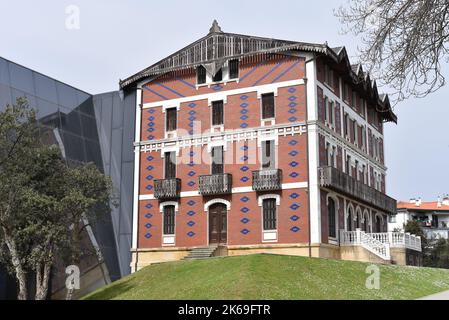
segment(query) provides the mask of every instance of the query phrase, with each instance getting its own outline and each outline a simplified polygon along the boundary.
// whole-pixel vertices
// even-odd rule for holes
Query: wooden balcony
[[[328,188],[336,191],[358,200],[387,213],[392,214],[396,214],[396,200],[377,190],[357,180],[343,172],[333,167],[323,167],[318,169],[319,171],[319,180],[320,186]]]
[[[217,195],[228,194],[232,193],[232,174],[214,174],[216,175],[199,176],[199,193],[203,195]]]
[[[273,191],[282,189],[282,170],[278,169],[271,170],[269,169],[267,170],[255,171],[252,173],[253,177],[253,181],[252,186],[254,191]]]
[[[170,199],[179,198],[180,196],[181,184],[181,180],[179,179],[166,179],[162,180],[155,180],[154,183],[155,193],[154,195],[156,199]]]

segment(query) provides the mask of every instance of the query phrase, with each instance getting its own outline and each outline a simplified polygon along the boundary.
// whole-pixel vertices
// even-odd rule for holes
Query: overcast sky
[[[223,1],[219,2],[199,0],[191,1],[172,0],[158,1],[131,0],[127,1],[109,0],[82,1],[48,0],[31,1],[13,0],[0,0],[0,56],[6,58],[91,93],[99,93],[118,89],[118,81],[156,62],[188,44],[207,34],[213,19],[217,19],[224,31],[284,39],[320,43],[328,42],[330,46],[346,45],[350,56],[355,56],[358,42],[352,35],[341,35],[339,20],[333,16],[333,9],[346,2],[342,0],[325,0],[303,1],[293,0]],[[398,125],[387,124],[385,132],[386,158],[388,169],[387,190],[390,195],[398,199],[407,200],[412,197],[421,197],[425,200],[436,200],[437,196],[449,193],[449,90],[447,86],[426,99],[413,99],[402,103],[395,108],[399,120]],[[76,5],[80,11],[80,29],[66,29],[66,10],[68,5]]]

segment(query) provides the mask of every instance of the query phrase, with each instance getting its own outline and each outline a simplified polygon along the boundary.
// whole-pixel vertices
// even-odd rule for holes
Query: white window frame
[[[262,195],[258,197],[258,204],[261,209],[260,208],[261,220],[262,243],[277,243],[278,241],[279,217],[280,195],[276,194],[265,194],[267,195]],[[276,203],[276,229],[274,230],[264,230],[263,226],[264,222],[263,201],[269,199],[275,199]]]

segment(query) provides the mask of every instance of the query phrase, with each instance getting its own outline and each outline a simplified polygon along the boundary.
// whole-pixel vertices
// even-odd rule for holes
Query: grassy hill
[[[232,299],[362,299],[413,299],[442,291],[449,290],[449,270],[395,266],[379,266],[381,274],[380,290],[367,290],[365,284],[366,280],[369,275],[365,273],[368,264],[364,263],[288,256],[266,255],[251,255],[247,256],[218,258],[205,260],[175,262],[150,266],[132,275],[122,279],[89,295],[84,299],[156,299],[160,300],[183,299]]]

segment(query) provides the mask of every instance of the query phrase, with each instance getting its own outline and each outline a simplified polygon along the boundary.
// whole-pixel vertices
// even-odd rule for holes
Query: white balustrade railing
[[[382,233],[366,233],[359,229],[356,231],[350,231],[340,230],[340,245],[345,246],[361,245],[366,249],[382,258],[386,260],[390,260],[390,248],[404,248],[422,252],[421,241],[421,237],[413,235],[409,233],[392,232]]]

